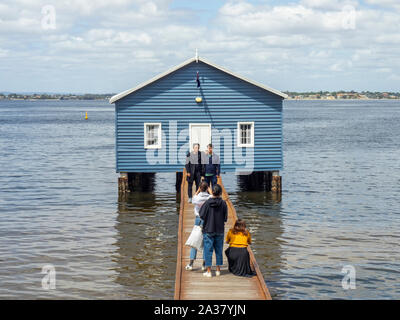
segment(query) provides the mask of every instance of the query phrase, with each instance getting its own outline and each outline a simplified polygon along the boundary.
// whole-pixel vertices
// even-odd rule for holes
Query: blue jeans
[[[204,176],[205,180],[211,188],[216,184],[217,184],[217,176],[215,175],[211,176],[206,176],[205,177]]]
[[[212,263],[212,259],[213,251],[215,251],[216,257],[216,265],[220,267],[223,263],[223,248],[224,234],[222,233],[205,233],[203,234],[204,242],[204,249],[203,249],[205,261],[205,266],[207,267],[211,267]]]
[[[197,249],[196,249],[192,247],[190,250],[190,260],[195,260],[197,256]],[[195,221],[195,225],[199,226],[203,225],[203,220],[198,216],[196,216]],[[204,259],[204,249],[203,251],[203,261]]]

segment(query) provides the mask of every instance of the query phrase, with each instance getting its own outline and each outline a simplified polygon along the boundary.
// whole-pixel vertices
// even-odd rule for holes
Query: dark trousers
[[[193,177],[188,177],[188,197],[191,198],[192,198],[192,194],[193,182],[195,182],[196,190],[198,189],[200,185],[201,175],[199,171],[195,171]]]
[[[205,176],[205,180],[211,188],[216,184],[217,184],[217,176],[215,175],[211,176]]]

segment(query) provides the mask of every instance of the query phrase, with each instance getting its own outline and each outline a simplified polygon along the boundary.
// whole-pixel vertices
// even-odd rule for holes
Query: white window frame
[[[144,148],[147,149],[160,149],[162,146],[162,124],[160,123],[144,123]],[[158,133],[157,131],[158,137],[158,144],[156,145],[147,145],[147,126],[149,126],[150,125],[158,125]]]
[[[237,122],[237,147],[254,147],[254,122]],[[251,143],[247,144],[242,144],[241,141],[241,131],[240,126],[242,125],[251,125],[251,132],[250,130],[251,136],[250,134]]]

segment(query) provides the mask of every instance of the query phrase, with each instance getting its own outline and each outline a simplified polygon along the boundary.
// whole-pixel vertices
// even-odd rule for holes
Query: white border
[[[148,122],[144,123],[144,148],[147,149],[158,149],[162,148],[162,123],[146,123]],[[159,140],[158,138],[158,143],[159,144],[150,146],[146,145],[146,136],[147,138],[146,126],[148,126],[149,125],[158,125],[159,127],[158,132]]]
[[[209,127],[210,137],[210,143],[212,143],[212,136],[211,123],[189,123],[189,150],[191,153],[193,145],[192,142],[192,136],[191,132],[192,126],[197,126],[195,125],[202,126],[207,126]]]
[[[254,132],[255,128],[254,122],[237,122],[237,147],[254,147]],[[250,124],[251,126],[251,143],[249,144],[242,144],[240,143],[241,139],[240,125],[242,125],[243,124]]]

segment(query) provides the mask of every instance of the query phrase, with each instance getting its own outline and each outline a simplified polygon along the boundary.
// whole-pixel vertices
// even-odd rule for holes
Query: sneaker
[[[207,270],[206,269],[205,265],[202,265],[201,270],[203,271]]]
[[[189,198],[188,201],[190,203],[192,203],[192,198]]]
[[[208,277],[210,277],[211,279],[212,275],[211,272],[205,272],[204,271],[203,276]]]
[[[185,269],[191,271],[193,268],[193,266],[189,264],[185,266]]]
[[[219,273],[221,272],[217,270],[216,272],[216,276],[220,276],[221,273]]]

